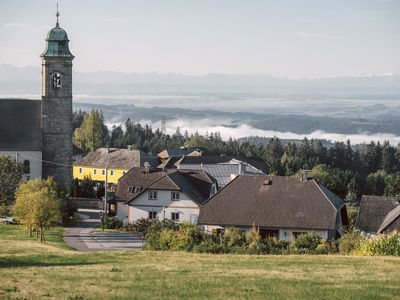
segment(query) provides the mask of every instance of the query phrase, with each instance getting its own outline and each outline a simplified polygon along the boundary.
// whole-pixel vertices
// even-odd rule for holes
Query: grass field
[[[390,257],[303,256],[265,256],[193,254],[178,252],[136,252],[128,251],[93,253],[79,253],[70,250],[62,242],[62,228],[55,229],[47,234],[48,244],[44,245],[26,236],[26,232],[21,226],[0,225],[0,299],[184,299],[352,299],[391,299],[400,298],[399,272],[400,268],[400,258]]]

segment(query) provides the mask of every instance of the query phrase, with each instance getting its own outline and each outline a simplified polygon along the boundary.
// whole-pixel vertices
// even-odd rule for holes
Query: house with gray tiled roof
[[[204,171],[193,170],[176,170],[168,173],[161,172],[153,174],[154,181],[146,186],[142,190],[137,189],[135,194],[132,193],[132,198],[126,202],[128,209],[128,223],[133,224],[138,220],[142,218],[152,220],[157,219],[161,220],[168,219],[178,222],[188,221],[196,224],[198,218],[200,206],[211,196],[217,191],[217,183],[215,179]],[[127,183],[131,186],[137,186],[138,179],[133,179],[126,182],[125,187]],[[141,179],[147,175],[142,175]]]
[[[248,231],[252,228],[253,224],[260,229],[261,237],[274,236],[282,240],[290,241],[298,235],[305,232],[314,231],[324,239],[331,239],[339,237],[348,223],[347,212],[345,202],[324,186],[313,179],[284,176],[238,176],[201,206],[198,224],[203,225],[206,231],[213,231],[222,230],[227,227],[232,226]]]
[[[362,196],[360,203],[360,206],[356,224],[357,228],[367,233],[374,234],[396,230],[400,230],[400,206],[398,197],[376,196]]]

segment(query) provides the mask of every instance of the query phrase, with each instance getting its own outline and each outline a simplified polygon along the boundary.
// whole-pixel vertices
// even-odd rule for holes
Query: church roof
[[[41,151],[42,149],[41,109],[41,100],[15,99],[0,99],[0,151]]]
[[[73,59],[74,57],[69,49],[69,41],[68,36],[65,30],[59,27],[58,21],[56,27],[52,28],[49,32],[46,39],[46,48],[41,57],[64,57]]]

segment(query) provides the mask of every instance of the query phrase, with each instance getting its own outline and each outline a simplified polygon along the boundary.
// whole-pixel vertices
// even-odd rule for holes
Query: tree
[[[385,183],[387,175],[387,173],[383,170],[378,170],[377,172],[369,174],[366,180],[366,185],[365,190],[366,194],[371,195],[376,195],[380,196],[384,194],[385,190]]]
[[[122,148],[126,148],[126,146],[124,143],[124,133],[121,126],[116,126],[114,125],[111,131],[110,138],[110,145],[111,147]]]
[[[340,197],[344,199],[348,193],[348,186],[351,180],[351,172],[347,170],[345,171],[337,169],[333,169],[325,165],[317,165],[310,171],[309,175],[322,183]]]
[[[12,203],[15,199],[14,195],[17,188],[22,178],[23,170],[23,165],[14,161],[8,156],[0,155],[0,205],[8,205]]]
[[[382,152],[382,168],[386,173],[391,174],[397,172],[399,169],[399,162],[396,158],[396,149],[392,146],[390,145],[388,141],[385,141],[383,145]]]
[[[109,138],[108,135],[108,130],[104,123],[104,118],[102,112],[94,109],[91,113],[84,116],[83,122],[81,126],[75,130],[74,135],[73,141],[76,146],[86,151],[94,151],[108,143]]]
[[[60,209],[60,203],[58,199],[56,184],[52,178],[44,180],[33,180],[22,183],[19,187],[16,193],[16,201],[12,211],[14,216],[23,224],[28,227],[30,236],[32,235],[32,229],[34,228],[38,231],[40,228],[40,241],[45,242],[44,232],[45,228],[52,226],[61,218]]]
[[[388,176],[386,179],[386,183],[385,194],[388,196],[399,196],[400,194],[400,172],[398,172]]]

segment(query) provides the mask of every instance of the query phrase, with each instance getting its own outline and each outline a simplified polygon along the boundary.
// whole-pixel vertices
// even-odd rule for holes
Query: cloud
[[[7,23],[3,24],[2,29],[23,29],[28,27],[28,24],[24,23],[15,22],[13,23]]]
[[[172,134],[176,132],[177,127],[179,127],[182,134],[186,129],[189,134],[197,132],[204,134],[214,132],[219,132],[224,140],[227,140],[231,137],[237,139],[250,136],[269,137],[278,137],[282,139],[294,139],[301,140],[305,138],[312,139],[323,139],[333,141],[345,142],[349,139],[354,146],[356,144],[367,143],[371,141],[380,142],[389,141],[392,145],[396,145],[400,143],[400,136],[388,133],[382,133],[370,134],[366,132],[358,134],[348,134],[330,133],[320,130],[316,130],[307,134],[299,134],[291,132],[283,132],[258,129],[246,124],[243,124],[239,126],[231,126],[229,123],[221,124],[221,121],[210,119],[191,120],[187,119],[178,119],[174,120],[170,120],[166,122],[166,129],[168,134]],[[146,124],[150,124],[153,129],[161,128],[161,121],[155,122],[147,120],[140,120],[139,123],[143,125]],[[109,123],[106,125],[110,128],[114,125],[119,125],[119,123]]]
[[[301,38],[310,39],[350,39],[350,37],[348,36],[335,35],[319,34],[314,33],[306,31],[300,30],[296,31],[295,30],[295,35]]]

